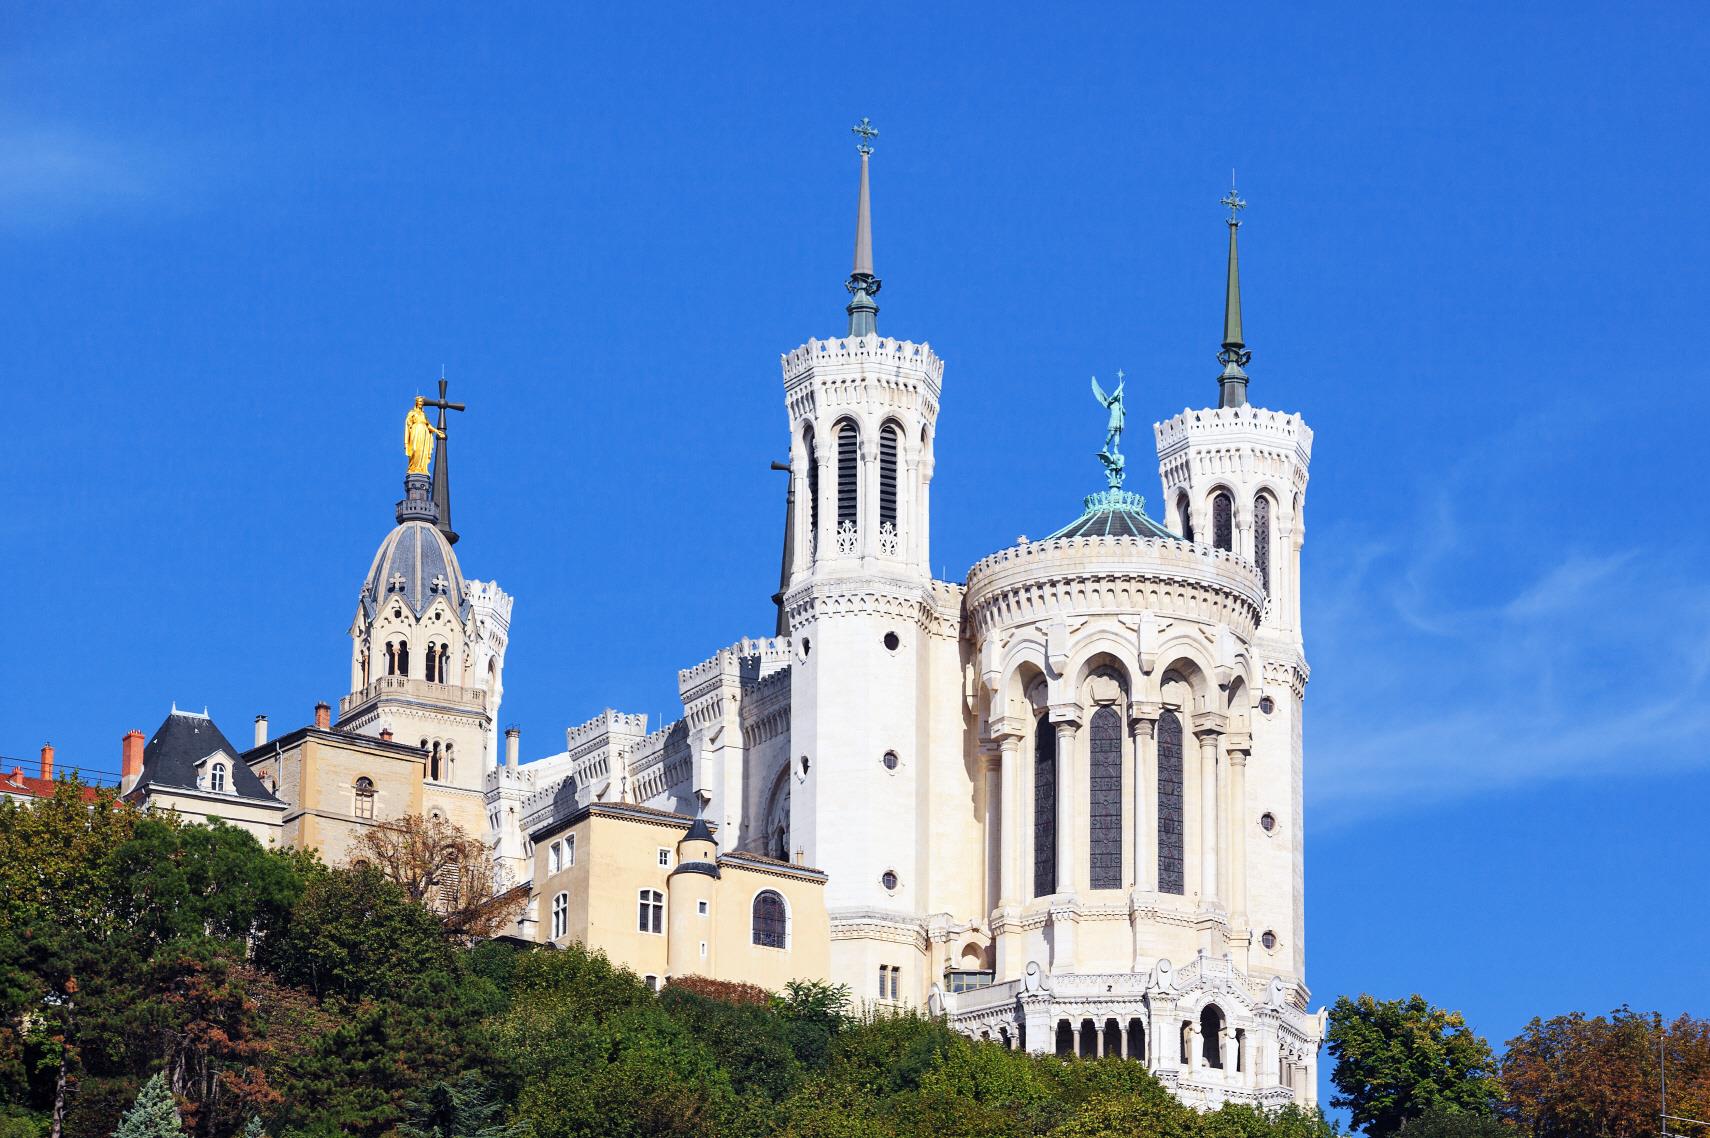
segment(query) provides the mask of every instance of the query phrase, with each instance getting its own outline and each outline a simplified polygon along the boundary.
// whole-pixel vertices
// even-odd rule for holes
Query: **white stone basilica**
[[[485,803],[498,857],[517,881],[531,874],[531,834],[599,801],[706,817],[724,847],[824,871],[831,976],[869,1004],[930,1007],[966,1033],[1035,1051],[1132,1056],[1193,1104],[1314,1102],[1322,1013],[1311,1012],[1305,978],[1302,836],[1302,703],[1307,674],[1300,629],[1298,577],[1311,433],[1299,416],[1248,405],[1236,254],[1239,200],[1230,195],[1228,286],[1218,406],[1185,411],[1154,426],[1168,526],[1149,518],[1110,460],[1110,481],[1062,531],[991,553],[957,583],[930,575],[930,497],[944,365],[928,344],[880,336],[871,250],[867,136],[863,134],[857,233],[847,335],[811,340],[781,357],[790,432],[790,496],[777,636],[744,640],[679,673],[683,718],[649,730],[646,717],[609,711],[568,730],[565,751],[530,763],[501,763],[486,741]],[[373,674],[388,613],[412,616],[386,600],[387,567],[376,568],[365,595],[352,687],[386,698]],[[410,608],[462,626],[485,595],[451,580]],[[469,654],[457,635],[442,638],[465,675],[490,670],[493,704],[502,650]],[[507,597],[487,621],[502,638]],[[442,553],[424,524],[424,550]]]

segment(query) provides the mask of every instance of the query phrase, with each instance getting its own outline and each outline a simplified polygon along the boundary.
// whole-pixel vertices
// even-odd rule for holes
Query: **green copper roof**
[[[1145,514],[1144,497],[1136,493],[1114,489],[1091,494],[1084,499],[1082,515],[1045,539],[1110,536],[1183,540]]]

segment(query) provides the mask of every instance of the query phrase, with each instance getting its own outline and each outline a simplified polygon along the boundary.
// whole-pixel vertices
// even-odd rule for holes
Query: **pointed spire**
[[[1227,272],[1225,317],[1222,349],[1216,359],[1225,366],[1219,378],[1220,396],[1219,407],[1246,406],[1248,377],[1243,369],[1251,358],[1251,352],[1246,350],[1243,338],[1238,260],[1237,233],[1241,225],[1238,213],[1247,205],[1236,192],[1232,170],[1231,190],[1220,202],[1231,211],[1226,223],[1229,228],[1229,246]]]
[[[849,316],[849,336],[875,335],[878,307],[873,299],[880,290],[881,282],[873,273],[869,176],[869,160],[873,149],[871,142],[879,133],[865,116],[851,131],[859,138],[857,146],[861,163],[857,222],[852,272],[845,286],[853,296],[846,310]]]

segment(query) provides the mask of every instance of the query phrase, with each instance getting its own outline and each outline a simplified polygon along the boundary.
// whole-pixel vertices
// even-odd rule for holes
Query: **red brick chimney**
[[[330,729],[330,705],[323,701],[316,703],[314,711],[314,724],[316,728],[324,730]]]
[[[140,730],[133,730],[123,735],[122,744],[121,775],[120,793],[127,793],[135,786],[143,770],[144,742],[145,737]]]
[[[394,733],[391,728],[387,727],[382,729],[379,734],[379,738],[383,741],[392,741],[394,737]]]
[[[54,749],[51,743],[44,743],[41,749],[40,758],[40,779],[49,780],[53,779],[54,759]]]

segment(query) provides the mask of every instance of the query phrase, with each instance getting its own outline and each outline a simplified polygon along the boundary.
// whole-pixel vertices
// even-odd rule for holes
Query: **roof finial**
[[[1242,223],[1238,214],[1247,204],[1238,194],[1235,187],[1235,173],[1232,168],[1230,190],[1220,201],[1231,211],[1226,223],[1230,229],[1226,289],[1225,323],[1222,348],[1216,359],[1225,366],[1219,378],[1220,407],[1234,407],[1247,405],[1246,391],[1248,378],[1243,369],[1250,362],[1251,352],[1246,349],[1243,339],[1237,245],[1237,232]]]
[[[872,141],[879,133],[867,117],[850,129],[858,137],[857,149],[861,156],[858,213],[852,272],[845,285],[853,297],[846,309],[849,316],[849,336],[876,335],[876,316],[879,309],[873,299],[880,290],[881,282],[873,273],[869,179],[869,159],[873,150]]]

